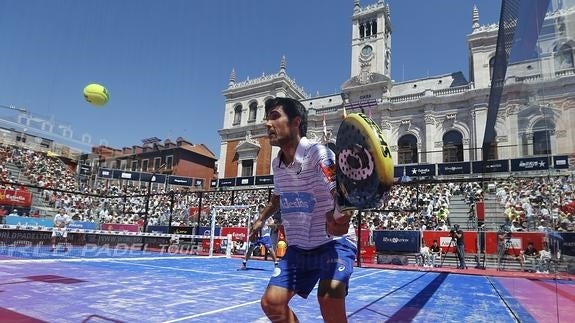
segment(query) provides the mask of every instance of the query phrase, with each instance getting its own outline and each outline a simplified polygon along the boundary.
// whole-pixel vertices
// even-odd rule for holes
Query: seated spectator
[[[422,238],[422,245],[420,249],[420,253],[416,256],[416,262],[418,266],[422,266],[426,268],[431,266],[431,257],[430,248],[425,245],[425,240],[424,242]]]
[[[523,251],[521,251],[520,258],[520,262],[522,271],[524,271],[524,265],[527,261],[530,265],[530,268],[527,270],[530,272],[540,272],[539,259],[540,256],[538,250],[535,249],[534,246],[533,242],[529,242],[527,248]]]
[[[550,251],[545,249],[546,250],[543,250],[539,253],[537,274],[538,273],[543,273],[548,274],[549,272],[550,267],[552,258],[551,256],[551,252]]]
[[[442,255],[442,251],[437,240],[433,240],[432,246],[429,248],[431,253],[432,267],[436,267],[437,266],[436,261],[438,261],[441,259]]]

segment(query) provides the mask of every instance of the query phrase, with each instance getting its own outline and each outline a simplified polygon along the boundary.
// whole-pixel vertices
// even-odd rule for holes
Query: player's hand
[[[337,206],[335,209],[330,211],[326,213],[326,230],[328,234],[335,236],[340,236],[344,235],[348,233],[350,223],[352,215],[353,215],[353,211],[345,211],[341,212]]]

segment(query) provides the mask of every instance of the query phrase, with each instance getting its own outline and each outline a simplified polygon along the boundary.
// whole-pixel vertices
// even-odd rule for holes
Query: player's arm
[[[262,210],[259,216],[253,224],[252,224],[250,232],[250,236],[257,235],[262,227],[264,222],[279,210],[280,206],[280,201],[278,195],[273,195],[267,206]]]

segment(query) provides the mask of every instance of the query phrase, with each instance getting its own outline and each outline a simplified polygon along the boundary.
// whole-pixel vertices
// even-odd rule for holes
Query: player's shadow
[[[244,269],[236,269],[239,271],[269,271],[268,269],[260,268],[248,267]]]

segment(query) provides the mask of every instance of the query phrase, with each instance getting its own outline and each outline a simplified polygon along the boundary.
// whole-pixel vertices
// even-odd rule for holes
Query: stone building
[[[237,81],[235,71],[231,73],[228,87],[222,92],[225,97],[224,124],[220,130],[221,146],[218,173],[220,179],[245,178],[269,175],[271,171],[271,161],[277,153],[277,147],[269,147],[263,122],[265,101],[275,96],[287,96],[301,100],[309,111],[309,124],[308,137],[320,141],[334,142],[343,113],[362,111],[372,117],[380,126],[391,147],[395,165],[411,166],[425,164],[468,163],[481,160],[483,143],[498,30],[498,24],[481,25],[478,7],[470,8],[470,32],[467,37],[469,65],[469,80],[460,71],[397,83],[391,79],[392,29],[390,6],[381,0],[363,7],[358,0],[354,0],[352,9],[351,68],[350,78],[342,81],[341,92],[332,95],[311,97],[288,75],[285,56],[281,59],[279,72],[249,80]],[[546,14],[539,37],[535,56],[510,59],[495,128],[496,142],[492,144],[488,159],[499,160],[545,156],[553,164],[551,157],[560,155],[572,165],[575,154],[575,67],[573,59],[573,49],[575,45],[575,8],[566,1],[552,1],[551,9]]]

